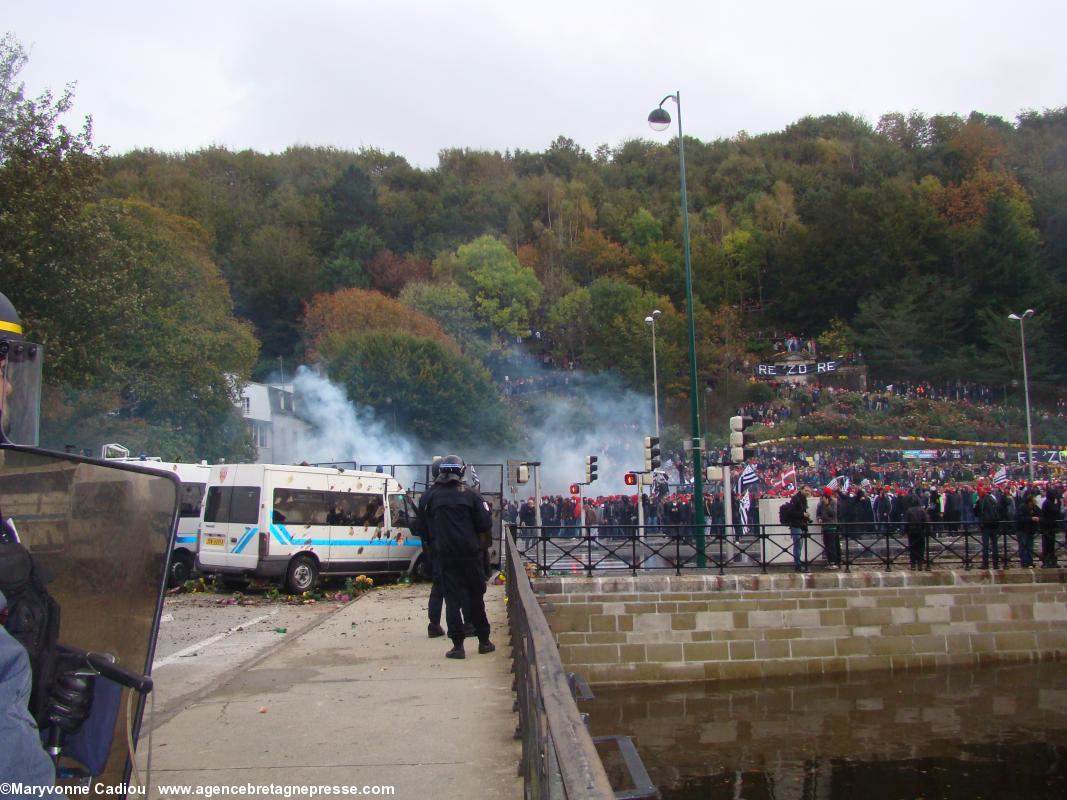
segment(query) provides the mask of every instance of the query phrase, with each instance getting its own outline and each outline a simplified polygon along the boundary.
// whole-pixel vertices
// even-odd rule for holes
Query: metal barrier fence
[[[614,792],[594,742],[577,707],[575,696],[578,686],[583,686],[584,696],[592,696],[579,676],[565,674],[554,637],[533,592],[522,557],[513,539],[509,534],[506,538],[506,587],[516,702],[520,723],[516,733],[523,743],[520,772],[523,776],[526,800],[606,800],[626,798],[633,800],[655,796],[655,791],[628,737],[605,737],[618,745],[635,790]]]
[[[783,525],[706,526],[703,551],[705,570],[717,570],[721,575],[728,570],[792,570],[873,568],[884,569],[953,567],[962,569],[1054,566],[1067,560],[1064,523],[1050,536],[1040,533],[1020,537],[1013,525],[1002,524],[987,532],[978,523],[929,523],[926,534],[909,536],[901,523],[841,523],[831,528],[812,524],[807,533],[795,538]],[[597,571],[640,571],[697,569],[700,559],[696,527],[684,525],[627,526],[523,527],[513,528],[520,557],[536,565],[541,574],[559,572],[592,574]]]

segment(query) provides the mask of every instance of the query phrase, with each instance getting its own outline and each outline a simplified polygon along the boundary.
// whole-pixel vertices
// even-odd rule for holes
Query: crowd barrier
[[[1004,523],[987,532],[977,523],[940,522],[928,524],[924,533],[910,536],[900,523],[843,523],[831,528],[814,524],[795,542],[789,530],[780,524],[733,525],[705,525],[702,548],[698,529],[692,525],[610,525],[563,527],[511,527],[521,558],[535,565],[541,574],[628,571],[635,575],[644,571],[669,570],[679,574],[688,569],[761,571],[786,570],[808,571],[835,568],[848,572],[854,569],[911,569],[913,561],[919,569],[955,568],[969,569],[1056,566],[1067,562],[1066,528],[1062,520],[1050,538],[1039,532],[1029,538],[1029,559],[1026,538],[1021,538],[1013,524]],[[833,559],[833,542],[837,541],[841,557]]]

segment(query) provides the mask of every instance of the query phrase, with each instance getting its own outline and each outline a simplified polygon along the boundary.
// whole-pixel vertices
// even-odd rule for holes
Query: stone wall
[[[701,575],[537,579],[535,583],[566,669],[581,673],[591,684],[607,684],[707,680],[921,668],[947,665],[1057,659],[1067,654],[1067,569],[879,574],[875,572],[727,576]]]

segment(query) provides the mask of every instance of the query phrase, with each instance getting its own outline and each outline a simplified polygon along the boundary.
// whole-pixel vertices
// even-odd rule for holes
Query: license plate
[[[205,545],[210,546],[224,546],[224,537],[214,536],[205,537]]]

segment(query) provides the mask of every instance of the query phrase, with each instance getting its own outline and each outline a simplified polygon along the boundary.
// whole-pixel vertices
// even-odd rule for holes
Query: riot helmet
[[[431,471],[431,481],[435,481],[439,475],[440,471],[440,465],[443,459],[443,456],[434,456],[432,460],[430,471]]]
[[[40,397],[43,357],[43,349],[40,345],[26,341],[20,317],[9,299],[0,292],[0,442],[33,446],[38,445]]]
[[[466,470],[466,466],[463,460],[460,456],[453,454],[444,456],[439,465],[439,474],[437,478],[437,482],[461,481]]]

